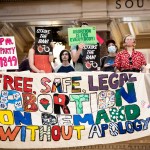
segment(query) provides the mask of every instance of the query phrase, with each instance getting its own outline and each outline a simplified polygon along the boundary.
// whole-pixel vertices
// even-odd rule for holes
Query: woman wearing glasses
[[[136,44],[135,41],[135,39],[133,35],[129,35],[125,36],[125,37],[123,41],[123,45],[125,48],[125,49],[117,54],[115,60],[114,66],[116,67],[116,71],[125,72],[145,72],[146,61],[144,56],[141,52],[137,51],[134,49]]]

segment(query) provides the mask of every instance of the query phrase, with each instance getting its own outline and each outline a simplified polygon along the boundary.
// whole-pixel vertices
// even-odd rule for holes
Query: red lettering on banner
[[[12,132],[10,127],[7,128],[6,132],[4,132],[4,130],[2,126],[0,126],[0,137],[1,141],[6,141],[7,137],[9,140],[10,141],[14,141],[19,132],[21,128],[22,127],[17,126],[15,127],[13,131]]]
[[[6,90],[7,90],[9,85],[10,89],[14,90],[14,87],[12,86],[13,82],[13,78],[11,76],[7,75],[5,75],[4,78],[4,82],[3,89]]]
[[[14,85],[16,90],[18,91],[22,91],[22,83],[18,82],[21,81],[22,81],[22,77],[16,77],[15,80],[14,84],[16,85]]]
[[[13,77],[12,77],[8,75],[4,75],[4,83],[3,87],[5,91],[6,90],[9,88],[13,90],[16,90],[22,92],[26,92],[30,93],[28,92],[32,93],[32,84],[27,83],[29,82],[33,82],[33,78],[28,78],[24,77],[26,78],[20,77],[15,77],[14,76],[14,80]]]
[[[67,105],[69,102],[69,97],[67,95],[61,94],[54,94],[53,98],[54,100],[54,113],[56,114],[60,114],[60,106],[65,114],[70,114],[70,111]]]
[[[54,140],[55,141],[59,141],[60,139],[61,131],[60,126],[53,126],[51,132],[53,141]]]
[[[32,83],[33,82],[33,78],[26,78],[25,76],[24,81],[24,85],[23,86],[24,92],[32,93],[32,84],[27,83],[29,82]]]
[[[36,96],[34,94],[28,93],[24,93],[22,94],[23,98],[23,101],[24,111],[29,112],[36,112],[38,109],[38,107],[36,103],[35,104],[36,100]]]

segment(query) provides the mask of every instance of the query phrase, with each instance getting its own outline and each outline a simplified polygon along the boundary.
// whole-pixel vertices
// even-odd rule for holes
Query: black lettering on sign
[[[83,49],[84,49],[83,52],[83,70],[86,71],[94,71],[99,70],[100,66],[100,46],[98,42],[97,44],[91,45],[85,45]]]
[[[52,28],[50,27],[35,27],[35,54],[38,55],[48,55],[53,53],[52,50],[52,46],[51,48],[50,43],[52,40]]]

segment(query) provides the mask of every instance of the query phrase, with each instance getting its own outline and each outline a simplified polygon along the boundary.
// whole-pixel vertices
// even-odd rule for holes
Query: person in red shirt
[[[135,39],[133,35],[129,35],[125,36],[125,37],[123,41],[123,45],[125,48],[123,51],[119,52],[116,56],[114,65],[116,68],[116,73],[117,71],[124,72],[145,72],[146,61],[144,56],[141,52],[137,51],[134,49],[136,44]]]

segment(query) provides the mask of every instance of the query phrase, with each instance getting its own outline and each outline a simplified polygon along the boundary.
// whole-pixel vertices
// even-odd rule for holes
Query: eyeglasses
[[[129,64],[132,65],[132,57],[129,57]]]

